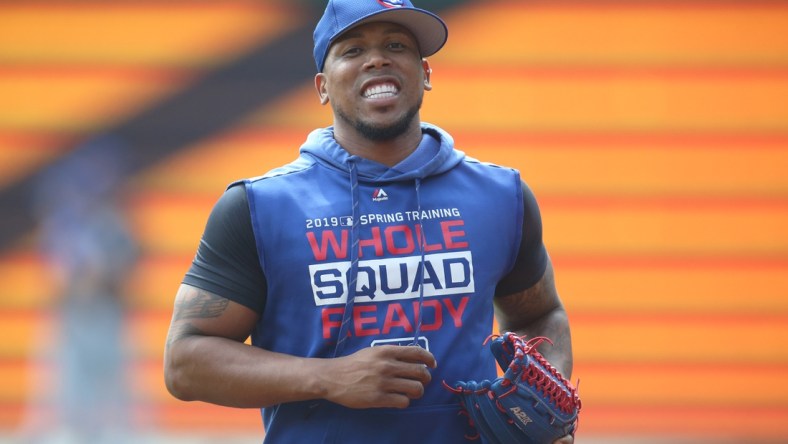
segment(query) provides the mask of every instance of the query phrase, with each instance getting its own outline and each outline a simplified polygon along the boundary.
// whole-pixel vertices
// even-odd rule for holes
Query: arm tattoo
[[[175,305],[175,313],[173,321],[188,319],[199,319],[219,317],[223,314],[229,304],[229,300],[211,293],[201,290],[195,289],[190,291],[182,300],[177,301]]]
[[[186,324],[173,325],[170,329],[165,346],[168,347],[173,344],[179,340],[190,336],[199,335],[204,335],[205,333],[201,330],[190,323],[184,323]]]
[[[188,292],[176,300],[174,313],[169,333],[167,338],[166,345],[168,347],[179,340],[190,336],[201,335],[205,335],[204,331],[193,324],[188,320],[195,320],[219,317],[224,313],[229,304],[229,300],[214,294],[198,289],[189,289]]]

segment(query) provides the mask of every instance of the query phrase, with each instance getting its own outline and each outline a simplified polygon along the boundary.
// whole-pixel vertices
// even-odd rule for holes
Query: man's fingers
[[[399,393],[389,393],[381,396],[380,401],[379,407],[392,408],[398,408],[402,409],[407,408],[410,404],[411,399],[407,396]]]
[[[413,399],[418,399],[424,396],[426,385],[432,380],[431,369],[436,367],[436,360],[429,351],[415,346],[388,346],[366,347],[351,355],[328,361],[332,364],[339,364],[333,373],[337,376],[335,390],[325,398],[352,408],[386,407],[406,408]]]
[[[423,364],[430,368],[436,368],[437,364],[433,354],[423,348],[416,346],[391,346],[391,351],[399,360],[407,362]]]
[[[414,400],[423,397],[425,390],[425,385],[419,382],[419,381],[407,379],[398,379],[393,381],[387,393],[381,396],[388,407],[405,408],[409,406],[411,400]]]
[[[436,362],[433,355],[426,350],[415,346],[394,346],[391,352],[394,359],[392,369],[391,376],[419,381],[422,385],[430,382],[432,378],[429,368],[435,368]]]
[[[424,385],[430,382],[432,378],[431,373],[425,365],[420,363],[400,363],[396,375],[399,377],[417,381]]]
[[[417,399],[421,398],[424,394],[425,388],[424,384],[420,383],[419,381],[404,379],[400,379],[395,382],[392,386],[392,392],[396,394],[400,394],[405,396],[409,399]]]

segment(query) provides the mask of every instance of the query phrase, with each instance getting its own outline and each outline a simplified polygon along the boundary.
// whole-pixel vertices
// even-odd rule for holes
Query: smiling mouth
[[[372,86],[366,89],[363,93],[363,97],[370,99],[375,99],[395,97],[398,92],[398,88],[394,84],[386,83]]]

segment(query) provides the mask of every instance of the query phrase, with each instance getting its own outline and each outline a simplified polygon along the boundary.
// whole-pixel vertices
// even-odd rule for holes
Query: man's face
[[[431,89],[429,82],[429,66],[426,61],[421,59],[416,39],[405,27],[391,23],[373,22],[351,29],[338,38],[329,49],[323,72],[316,75],[315,84],[322,102],[331,104],[335,117],[335,126],[345,125],[352,128],[368,140],[390,140],[402,134],[412,125],[418,125],[417,115],[421,106],[424,91]]]

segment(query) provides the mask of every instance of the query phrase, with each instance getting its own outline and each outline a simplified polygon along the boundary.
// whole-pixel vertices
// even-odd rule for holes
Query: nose
[[[367,58],[364,65],[365,69],[379,68],[390,65],[390,59],[386,56],[385,50],[376,48],[374,49],[370,49],[367,54]]]

